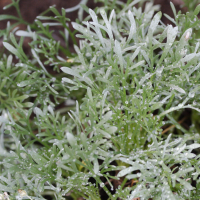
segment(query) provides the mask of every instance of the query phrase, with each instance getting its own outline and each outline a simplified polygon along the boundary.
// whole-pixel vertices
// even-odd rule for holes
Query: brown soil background
[[[76,6],[81,1],[79,0],[20,0],[20,8],[22,16],[27,22],[32,23],[38,15],[53,5],[56,5],[56,7],[60,12],[61,8],[68,8]],[[173,16],[173,14],[170,5],[170,0],[155,0],[153,4],[160,4],[161,6],[161,11],[164,13],[168,14],[169,16]],[[9,0],[0,0],[0,14],[6,14],[18,16],[17,15],[16,9],[12,7],[7,9],[8,10],[3,10],[3,7],[11,3],[13,1]],[[77,17],[77,11],[75,11],[70,13],[66,13],[66,17],[71,19],[71,21],[75,21]],[[171,0],[174,4],[177,10],[180,10],[183,3],[183,1],[181,0]],[[89,0],[87,4],[88,7],[92,9],[96,7],[97,6],[94,2],[93,0]],[[5,21],[0,21],[0,30],[6,28],[7,20],[3,20]],[[162,21],[166,24],[170,24],[169,20],[163,16]],[[20,25],[20,29],[24,29],[25,27]],[[59,40],[58,36],[56,39],[56,31],[55,33],[55,39]],[[0,47],[2,46],[2,42],[0,39]],[[127,1],[125,0],[121,0],[125,2]],[[71,45],[73,45],[72,42]]]
[[[29,22],[33,22],[36,17],[37,16],[42,12],[49,8],[49,6],[56,5],[57,10],[61,10],[61,8],[68,8],[76,6],[80,1],[81,0],[20,0],[20,5],[21,13],[24,19]],[[163,13],[167,13],[168,15],[172,16],[172,13],[170,5],[170,0],[154,0],[155,4],[160,4],[161,6],[161,10]],[[11,0],[0,0],[0,14],[8,14],[15,15],[17,14],[14,8],[10,8],[6,10],[3,10],[3,7],[11,3]],[[183,4],[183,0],[171,0],[174,4],[177,10],[178,10],[182,9],[179,7]],[[70,12],[72,13],[67,13],[66,16],[67,17],[71,19],[71,21],[75,21],[75,20],[77,16],[77,12]],[[96,6],[93,0],[89,0],[87,4],[88,7],[93,9]],[[1,21],[0,24],[0,29],[2,29],[6,27],[6,21]],[[169,21],[165,18],[166,19],[163,18],[164,23],[169,23]],[[122,1],[126,2],[126,0]]]

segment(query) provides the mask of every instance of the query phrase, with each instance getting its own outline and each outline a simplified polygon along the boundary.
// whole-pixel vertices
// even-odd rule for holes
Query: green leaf
[[[169,51],[171,47],[172,46],[175,39],[178,33],[178,27],[174,27],[174,28],[170,25],[169,24],[167,31],[167,43],[160,59],[157,65],[158,66],[160,65],[162,61],[166,58],[167,54]]]
[[[67,67],[61,67],[61,70],[67,74],[78,77],[78,78],[82,78],[81,77],[79,74],[79,73],[72,69]]]
[[[100,129],[99,128],[96,132],[98,133],[99,132],[103,135],[105,136],[103,137],[110,138],[111,138],[111,135],[105,131]]]
[[[111,126],[107,128],[106,127],[106,131],[111,134],[114,134],[117,130],[118,128],[115,126]]]
[[[185,90],[184,90],[178,86],[177,85],[169,84],[169,85],[171,88],[176,90],[181,93],[186,94]]]
[[[200,144],[195,143],[190,145],[189,146],[188,144],[186,148],[189,149],[193,149],[200,148]]]
[[[9,51],[15,55],[19,58],[21,58],[21,55],[18,50],[8,43],[7,42],[3,42],[4,47]]]
[[[4,118],[6,117],[0,116],[0,123],[4,123],[8,122],[8,119]]]
[[[87,89],[87,94],[91,102],[92,103],[93,103],[93,99],[91,89],[89,86]]]
[[[132,12],[129,10],[128,12],[128,16],[131,23],[131,25],[129,35],[127,41],[128,44],[131,40],[132,38],[133,40],[133,37],[136,32],[136,23]]]
[[[97,159],[94,159],[93,164],[94,162],[94,173],[97,174],[99,173],[99,164]]]
[[[101,9],[100,12],[101,15],[104,20],[107,27],[107,32],[109,36],[110,39],[113,40],[113,36],[112,29],[110,22],[108,21],[106,13],[104,9]]]
[[[181,53],[183,48],[184,50],[185,45],[187,44],[190,37],[192,33],[192,29],[190,28],[186,30],[183,34],[177,46],[175,54],[176,58],[176,60],[180,60],[182,58],[182,54]]]
[[[150,107],[150,111],[155,111],[155,110],[160,108],[161,106],[162,108],[163,103],[158,103],[160,102],[154,104]]]
[[[10,69],[11,68],[13,56],[11,55],[9,55],[7,61],[7,69]]]
[[[35,80],[27,80],[23,81],[17,84],[18,87],[23,87],[29,85],[33,85],[31,84],[35,83]]]
[[[194,15],[197,16],[199,14],[200,10],[200,3],[195,9],[194,11]]]
[[[154,17],[151,22],[150,27],[149,25],[148,35],[147,35],[150,42],[152,39],[153,34],[157,27],[159,22],[160,22],[160,21],[162,14],[161,12],[158,12]]]
[[[47,87],[55,94],[60,94],[55,90],[47,83],[46,82]]]
[[[40,108],[36,107],[34,109],[35,114],[39,116],[44,116],[44,114]]]
[[[35,162],[40,165],[44,165],[47,164],[47,160],[42,156],[36,152],[32,150],[30,150],[29,153]]]
[[[75,137],[72,133],[68,132],[66,134],[68,142],[71,143],[69,144],[73,146],[76,145],[76,141]]]
[[[0,182],[0,191],[3,192],[8,191],[6,192],[14,193],[15,191],[9,186],[2,185]]]
[[[33,106],[34,104],[31,102],[27,102],[23,104],[24,107],[28,107],[28,108]]]
[[[33,55],[36,59],[39,64],[46,73],[48,73],[46,69],[40,60],[40,59],[36,53],[35,50],[31,49],[31,51]]]
[[[16,100],[22,100],[22,101],[28,98],[30,96],[28,95],[23,95],[21,96],[13,98]]]
[[[119,60],[119,63],[121,68],[121,72],[123,72],[123,63],[122,50],[120,44],[116,39],[115,42],[115,51]]]
[[[47,16],[37,16],[36,18],[40,20],[55,20],[55,17]]]
[[[176,11],[176,9],[173,3],[171,2],[170,1],[170,5],[172,9],[174,16],[175,18],[177,16]]]
[[[68,78],[64,78],[66,77],[62,78],[62,81],[72,84],[76,84],[74,81]]]
[[[0,15],[0,21],[5,20],[20,20],[20,19],[12,15]]]
[[[112,111],[107,112],[103,117],[102,115],[102,119],[99,123],[98,126],[100,126],[104,124],[106,123],[104,122],[106,122],[110,119],[112,115]]]
[[[164,13],[164,16],[176,25],[176,21],[171,17],[168,15]]]
[[[190,183],[182,179],[178,178],[177,177],[177,181],[181,183],[180,184],[184,186],[185,188],[185,189],[189,190],[193,190],[196,188],[192,187],[192,185]]]
[[[99,24],[97,19],[97,15],[95,13],[92,9],[89,9],[89,12],[91,16],[93,21],[95,22],[93,23],[97,24],[95,27],[95,31],[100,40],[103,47],[105,47],[105,45],[103,37],[100,29],[97,25]]]
[[[135,165],[131,167],[127,167],[127,168],[120,171],[117,175],[117,177],[122,177],[134,171],[139,170],[140,170],[141,166],[136,163],[133,164]]]

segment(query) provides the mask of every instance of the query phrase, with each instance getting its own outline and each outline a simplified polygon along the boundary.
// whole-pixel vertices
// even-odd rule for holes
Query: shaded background
[[[81,1],[79,0],[20,0],[20,5],[21,13],[24,19],[29,22],[33,22],[36,17],[37,16],[44,11],[50,7],[48,6],[56,5],[57,10],[61,10],[61,8],[68,8],[76,6]],[[155,0],[154,3],[156,4],[160,4],[161,6],[161,10],[163,13],[167,13],[168,15],[172,16],[172,13],[170,5],[170,0]],[[10,14],[15,15],[17,14],[14,8],[12,7],[6,10],[3,10],[3,7],[11,3],[13,1],[9,0],[0,0],[0,14]],[[175,5],[177,10],[180,10],[180,6],[183,4],[183,0],[171,0],[174,4]],[[76,10],[75,12],[68,13],[67,12],[66,17],[70,18],[73,21],[75,21],[77,14]],[[89,0],[87,4],[88,7],[93,9],[96,5],[93,0]],[[0,29],[2,29],[6,27],[6,21],[4,21],[0,23]],[[166,23],[170,22],[165,18],[161,19]],[[126,0],[121,1],[126,2]]]
[[[80,0],[20,0],[20,7],[22,16],[26,21],[30,23],[33,22],[36,17],[37,16],[44,11],[50,7],[48,6],[56,5],[56,7],[60,12],[61,8],[68,8],[73,7],[80,3]],[[173,15],[170,5],[170,0],[155,0],[154,3],[156,4],[160,4],[161,6],[161,12],[166,13],[171,16]],[[0,14],[6,14],[17,15],[15,8],[12,7],[7,9],[8,10],[3,10],[3,7],[11,3],[13,1],[9,0],[0,0]],[[75,20],[77,16],[77,11],[75,11],[70,13],[66,13],[66,17],[70,18],[71,20],[72,21],[76,21]],[[174,4],[177,10],[178,10],[182,9],[179,7],[183,4],[183,0],[171,0]],[[87,4],[89,8],[93,9],[96,5],[93,0],[89,0]],[[4,29],[6,26],[7,21],[6,20],[4,21],[0,21],[0,29]],[[166,24],[171,22],[164,17],[162,19]],[[126,2],[126,0],[121,1]]]
[[[32,23],[38,15],[48,9],[50,6],[55,5],[59,12],[62,8],[67,9],[65,8],[70,8],[75,6],[81,2],[81,0],[20,0],[20,2],[19,2],[21,14],[24,20],[30,23]],[[16,11],[14,7],[11,7],[5,10],[2,8],[5,6],[13,2],[11,1],[13,0],[0,0],[0,15],[3,14],[13,15],[18,16]],[[162,13],[165,13],[173,17],[173,14],[170,5],[170,0],[154,0],[154,4],[160,4]],[[60,37],[59,31],[59,27],[56,27],[56,29],[54,28],[53,36],[55,40],[60,41],[62,46],[65,46],[65,42],[62,37]],[[72,22],[76,20],[78,12],[78,10],[76,10],[76,11],[68,13],[66,13],[66,17],[69,18]],[[30,53],[30,48],[28,44],[28,43],[30,39],[25,37],[23,47],[25,52],[28,54]],[[181,10],[181,5],[183,5],[183,1],[181,0],[171,0],[174,4],[177,10]],[[96,4],[93,0],[88,0],[87,6],[93,10],[96,6],[100,6],[100,3]],[[4,21],[0,21],[0,30],[5,29],[7,24],[8,20],[2,20]],[[74,52],[73,46],[73,42],[69,38],[69,51]],[[163,14],[162,21],[166,24],[171,24],[171,23]],[[4,47],[2,43],[4,39],[0,38],[0,49]],[[26,25],[20,25],[19,28],[21,30],[26,29]],[[69,29],[73,29],[70,22],[69,25]],[[120,1],[127,2],[127,0],[126,0],[122,0]],[[49,16],[52,13],[48,13]],[[13,23],[12,19],[10,22]],[[53,13],[52,16],[54,16]],[[186,10],[185,8],[184,11]]]

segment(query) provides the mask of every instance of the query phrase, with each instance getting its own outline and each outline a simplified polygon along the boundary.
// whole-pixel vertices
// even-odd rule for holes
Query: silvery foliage
[[[170,25],[166,26],[161,22],[161,12],[153,13],[158,8],[147,2],[144,12],[139,8],[133,6],[140,1],[136,0],[116,13],[113,9],[108,17],[106,13],[102,8],[97,14],[90,8],[90,21],[84,21],[82,25],[73,22],[73,26],[79,33],[80,47],[74,46],[78,55],[71,67],[61,67],[62,71],[66,73],[66,77],[62,78],[62,82],[70,91],[85,89],[86,94],[81,103],[76,101],[76,108],[69,113],[71,120],[59,119],[59,114],[54,112],[54,105],[44,104],[42,108],[35,106],[26,111],[21,111],[20,115],[24,118],[16,120],[4,110],[0,120],[1,124],[13,138],[13,151],[7,152],[2,142],[0,143],[4,158],[1,163],[3,171],[0,177],[0,190],[9,192],[15,196],[20,196],[15,192],[22,187],[32,199],[44,199],[42,194],[54,193],[56,199],[61,199],[72,192],[82,194],[87,199],[100,199],[98,186],[105,190],[110,199],[131,199],[139,197],[144,200],[149,198],[160,199],[185,199],[190,197],[195,191],[192,181],[199,183],[198,177],[200,173],[198,156],[192,151],[200,147],[198,133],[191,136],[190,132],[177,123],[174,113],[179,113],[185,108],[190,108],[199,112],[199,103],[195,101],[199,96],[199,76],[197,72],[199,68],[199,42],[188,43],[192,36],[192,28],[187,28],[184,32],[178,23],[175,27]],[[165,139],[160,139],[165,116],[170,124],[174,124],[176,128],[185,133],[185,137],[176,139],[172,134]],[[123,177],[133,181],[130,187],[117,187],[115,195],[111,194],[113,186],[108,180],[119,180]],[[36,117],[34,123],[39,127],[37,136],[23,128],[28,121],[32,111]],[[26,147],[19,141],[20,135],[25,138],[32,134],[33,140],[39,142],[45,147],[41,148],[36,144]],[[32,51],[38,63],[43,66],[36,54]],[[89,181],[90,177],[94,179],[97,184],[93,184]],[[107,179],[108,184],[104,183],[101,178]],[[115,177],[110,174],[119,171]],[[155,110],[159,114],[153,114]],[[6,42],[5,46],[10,47]]]
[[[102,8],[99,12],[101,18],[97,16],[93,10],[89,10],[92,21],[83,22],[84,26],[73,22],[73,27],[81,33],[76,36],[82,39],[79,48],[75,46],[78,57],[75,61],[80,64],[71,68],[63,67],[62,70],[69,75],[75,76],[72,83],[68,78],[63,78],[63,82],[67,82],[67,87],[71,90],[76,90],[79,88],[83,88],[87,89],[87,97],[80,108],[88,114],[98,121],[97,117],[102,118],[105,112],[112,112],[112,116],[109,123],[117,126],[119,135],[110,136],[105,134],[104,136],[108,138],[112,137],[114,141],[117,141],[112,148],[118,150],[117,145],[122,153],[117,159],[131,165],[119,172],[118,177],[126,176],[129,179],[139,178],[139,183],[133,190],[129,198],[130,200],[137,197],[144,199],[152,198],[161,199],[181,199],[189,196],[191,191],[195,189],[191,184],[191,179],[194,174],[197,179],[199,169],[195,168],[192,163],[197,163],[195,154],[191,153],[192,149],[199,148],[199,144],[185,145],[187,140],[175,140],[170,143],[170,136],[164,141],[159,144],[155,136],[161,134],[162,119],[167,116],[173,124],[174,123],[173,112],[181,110],[185,108],[190,108],[200,112],[199,103],[194,102],[194,98],[199,98],[198,70],[200,66],[199,61],[200,54],[199,49],[199,43],[197,40],[195,46],[190,45],[189,41],[192,36],[192,29],[190,28],[181,33],[182,27],[169,25],[165,26],[161,21],[161,12],[154,14],[153,9],[148,9],[149,4],[147,4],[146,12],[142,13],[141,9],[131,8],[126,8],[117,14],[113,9],[109,17]],[[146,151],[139,150],[138,144],[145,145],[142,139],[145,134],[149,141],[153,141],[152,146]],[[176,123],[178,129],[186,133],[189,132]],[[155,117],[151,113],[159,108],[159,114]],[[117,125],[117,118],[123,119]],[[176,189],[178,182],[181,188]],[[131,151],[131,148],[135,149],[135,146],[137,150]],[[171,99],[176,99],[170,104]],[[178,163],[182,167],[177,167]]]

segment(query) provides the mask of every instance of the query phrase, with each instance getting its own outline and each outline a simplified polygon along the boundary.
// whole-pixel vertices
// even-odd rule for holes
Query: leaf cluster
[[[65,199],[69,197],[76,199],[80,197],[87,199],[108,199],[112,200],[137,198],[144,199],[199,199],[199,154],[200,142],[198,121],[200,109],[199,100],[200,96],[199,69],[200,56],[197,20],[199,6],[192,12],[185,14],[176,11],[173,3],[171,5],[175,18],[168,17],[175,26],[163,24],[161,20],[162,14],[152,2],[135,0],[124,3],[117,1],[104,0],[101,8],[93,10],[86,7],[86,1],[72,9],[62,9],[61,13],[54,7],[50,7],[47,11],[40,15],[33,24],[27,24],[27,30],[15,30],[10,33],[12,27],[8,23],[8,28],[0,33],[4,38],[4,46],[7,53],[2,54],[0,65],[0,132],[0,172],[0,192],[9,192],[10,197],[0,194],[0,199],[21,199],[25,198],[43,200],[47,194],[53,199]],[[69,29],[69,20],[64,15],[74,9],[79,9],[79,20],[72,23],[75,32]],[[62,26],[64,30],[60,31],[60,36],[64,38],[64,43],[55,40],[52,27]],[[30,38],[30,55],[24,52],[24,38]],[[7,19],[16,19],[20,24],[24,22],[19,11],[19,19],[11,16],[1,16],[0,20]],[[69,45],[69,37],[73,42],[76,53],[71,53]],[[89,15],[80,23],[84,9]],[[12,6],[19,10],[19,1],[13,1]],[[181,125],[180,119],[187,121],[186,126]],[[80,39],[78,47],[74,34]],[[52,12],[55,16],[47,16],[48,12]],[[188,110],[190,116],[184,116]]]

